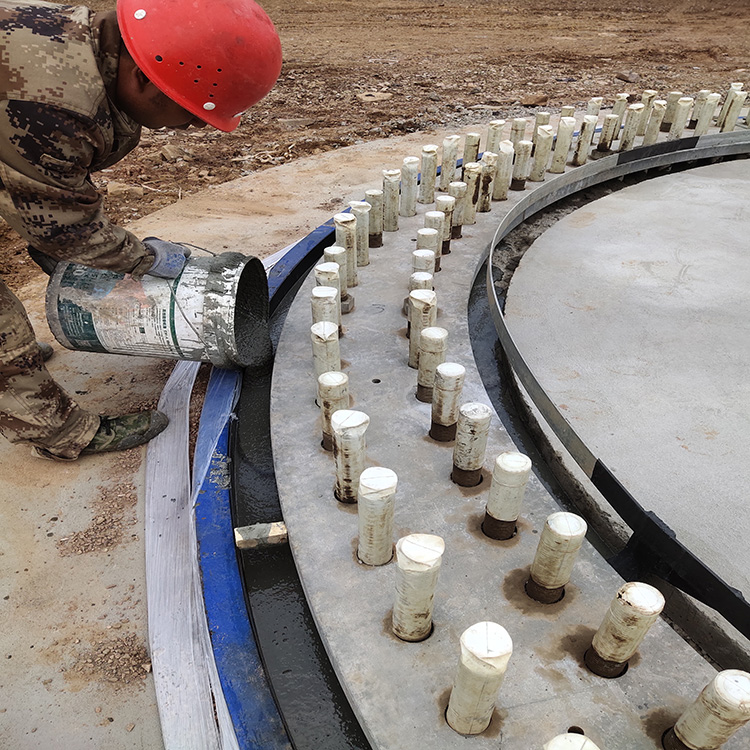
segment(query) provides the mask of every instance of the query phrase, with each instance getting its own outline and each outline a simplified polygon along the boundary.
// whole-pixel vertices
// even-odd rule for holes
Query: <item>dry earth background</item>
[[[248,114],[235,133],[145,131],[140,146],[121,163],[94,176],[95,184],[106,194],[109,215],[123,225],[206,187],[305,156],[369,140],[439,126],[485,122],[493,118],[532,115],[541,106],[552,111],[564,104],[580,104],[598,94],[610,102],[617,91],[638,94],[647,87],[664,94],[675,89],[691,95],[703,88],[724,92],[732,81],[750,82],[750,3],[745,0],[635,0],[631,5],[617,0],[530,0],[520,3],[492,0],[396,1],[378,0],[267,0],[262,3],[277,25],[284,49],[284,66],[276,89]],[[0,227],[0,274],[16,290],[39,271],[26,256],[24,244],[3,223]],[[113,8],[112,0],[97,0],[89,5],[99,10]]]

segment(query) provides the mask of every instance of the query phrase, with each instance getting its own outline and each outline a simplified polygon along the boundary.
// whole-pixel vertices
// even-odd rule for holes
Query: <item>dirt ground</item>
[[[247,115],[239,128],[231,135],[208,130],[144,131],[140,147],[120,163],[93,176],[97,187],[106,194],[109,216],[123,225],[207,187],[304,156],[364,141],[433,127],[488,121],[496,117],[532,116],[539,107],[553,111],[564,104],[583,105],[591,96],[605,96],[605,107],[619,91],[637,94],[649,87],[664,95],[673,89],[692,95],[702,88],[724,92],[732,81],[750,82],[750,55],[747,43],[750,24],[750,4],[731,0],[642,0],[629,7],[617,0],[526,0],[522,3],[493,0],[439,0],[429,3],[418,0],[372,0],[364,4],[348,0],[266,0],[262,4],[277,24],[284,51],[284,66],[276,89]],[[11,287],[16,289],[38,272],[16,235],[4,224],[0,225],[0,272]],[[112,0],[95,0],[89,5],[100,10],[114,7]]]

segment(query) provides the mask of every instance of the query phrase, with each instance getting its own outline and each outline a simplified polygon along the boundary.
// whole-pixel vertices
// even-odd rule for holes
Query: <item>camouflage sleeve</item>
[[[94,123],[63,109],[33,102],[7,101],[0,108],[0,176],[4,194],[0,204],[0,212],[12,227],[32,246],[58,259],[76,262],[99,268],[142,274],[151,266],[152,258],[135,235],[111,223],[103,213],[103,199],[91,181],[89,169],[102,145],[98,140],[99,130]]]

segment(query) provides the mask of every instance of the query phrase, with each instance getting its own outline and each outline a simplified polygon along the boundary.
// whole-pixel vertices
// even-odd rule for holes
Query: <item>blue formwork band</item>
[[[289,746],[285,731],[267,682],[247,615],[234,544],[234,536],[230,505],[230,488],[228,463],[229,423],[227,418],[221,430],[195,501],[196,527],[205,608],[217,670],[238,743],[241,749],[288,750]],[[217,386],[208,390],[202,414],[210,414],[230,397],[240,376],[236,379],[218,377]],[[197,458],[200,444],[196,449]]]

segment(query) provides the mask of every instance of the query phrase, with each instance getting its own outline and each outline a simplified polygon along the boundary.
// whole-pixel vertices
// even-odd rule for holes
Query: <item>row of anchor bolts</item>
[[[383,170],[383,189],[366,191],[366,201],[351,201],[350,212],[335,215],[335,241],[314,271],[316,284],[311,293],[313,358],[323,425],[323,448],[334,452],[336,467],[334,495],[342,503],[358,503],[358,557],[362,563],[376,567],[392,561],[393,518],[398,475],[385,467],[364,468],[365,436],[370,417],[349,407],[349,377],[341,371],[339,339],[343,333],[342,316],[355,310],[351,288],[358,285],[357,268],[369,265],[369,249],[382,246],[383,231],[398,231],[398,216],[415,216],[417,203],[435,204],[438,210],[425,212],[425,228],[418,230],[405,308],[408,316],[409,366],[417,370],[417,399],[433,404],[429,435],[438,442],[455,441],[451,479],[462,487],[480,484],[492,411],[483,403],[459,403],[466,371],[462,365],[445,361],[448,331],[435,325],[438,305],[433,281],[452,239],[461,238],[463,225],[476,223],[476,212],[491,211],[491,201],[508,199],[508,189],[523,190],[527,179],[542,182],[545,174],[565,171],[576,125],[572,108],[563,108],[556,136],[550,125],[550,113],[537,113],[532,142],[525,140],[526,119],[513,120],[509,140],[502,140],[503,120],[490,122],[483,159],[478,163],[480,133],[466,134],[460,180],[454,180],[458,155],[459,135],[448,136],[443,142],[443,170],[437,171],[438,146],[424,145],[421,158],[406,157],[402,169]],[[619,135],[619,151],[633,148],[637,135],[645,146],[655,142],[660,131],[678,139],[687,127],[702,135],[714,121],[721,132],[732,131],[748,93],[733,83],[717,116],[718,94],[703,90],[694,99],[672,91],[666,100],[659,100],[655,91],[644,91],[641,102],[628,105],[628,94],[617,95],[611,114],[605,115],[596,151],[609,153]],[[460,656],[446,715],[450,727],[463,734],[479,734],[487,728],[512,651],[512,639],[498,623],[480,622],[467,629],[460,638]],[[663,737],[666,750],[716,749],[750,719],[750,674],[736,669],[721,671]],[[445,541],[433,534],[409,534],[396,542],[396,589],[392,620],[392,632],[403,641],[420,642],[431,635],[433,604]],[[585,664],[594,674],[611,678],[620,677],[665,603],[660,591],[646,584],[632,581],[620,587],[584,657]],[[576,514],[559,511],[547,517],[525,587],[528,596],[546,605],[561,600],[588,527]],[[496,457],[482,528],[487,537],[503,540],[513,537],[532,463],[518,452],[506,452]],[[589,101],[571,163],[575,167],[587,160],[604,99],[596,97]],[[595,744],[579,734],[566,733],[546,743],[545,750],[597,750]]]

